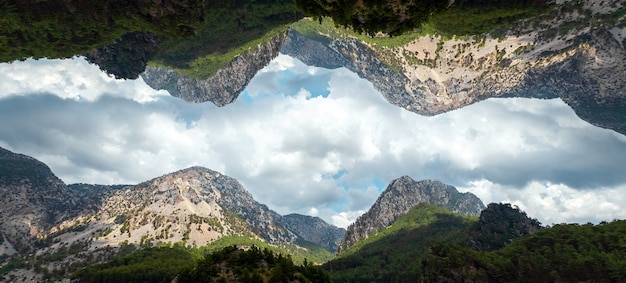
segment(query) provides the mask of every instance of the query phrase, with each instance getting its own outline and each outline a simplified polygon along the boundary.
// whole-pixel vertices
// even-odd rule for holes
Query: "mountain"
[[[479,220],[473,227],[473,231],[470,235],[468,242],[469,247],[475,250],[497,250],[502,248],[515,239],[523,238],[525,236],[536,232],[544,228],[537,220],[529,218],[526,214],[517,207],[513,207],[509,204],[501,204],[491,203],[481,212]]]
[[[593,1],[565,2],[536,16],[524,18],[490,33],[475,33],[461,36],[452,29],[447,35],[438,31],[433,34],[408,34],[394,38],[370,38],[336,28],[327,23],[321,24],[306,19],[294,24],[293,28],[300,33],[292,32],[280,52],[296,58],[309,65],[327,68],[345,67],[371,82],[390,103],[421,115],[434,115],[460,108],[491,97],[559,98],[571,106],[578,116],[592,124],[626,134],[626,82],[622,79],[626,74],[626,34],[623,1],[613,0],[599,6]],[[446,19],[469,17],[466,22],[475,16],[461,14]]]
[[[591,1],[476,1],[472,0],[412,2],[388,1],[386,6],[375,3],[351,3],[298,1],[299,8],[317,19],[305,19],[293,24],[287,40],[285,34],[277,31],[302,18],[293,1],[225,1],[217,5],[191,4],[186,1],[174,1],[157,5],[150,1],[122,5],[116,1],[98,4],[56,1],[12,1],[0,7],[6,21],[1,34],[19,43],[3,52],[3,61],[33,57],[63,58],[86,53],[90,61],[119,77],[134,78],[148,65],[141,77],[153,88],[167,90],[173,95],[191,102],[211,101],[220,107],[233,102],[255,74],[280,52],[297,58],[310,65],[328,68],[346,67],[372,83],[390,103],[422,115],[434,115],[460,108],[491,97],[559,98],[571,106],[579,117],[592,124],[626,134],[626,83],[623,79],[626,68],[626,36],[623,0]],[[336,27],[335,23],[369,32],[368,37],[347,28]],[[324,22],[321,16],[333,16],[334,23]],[[23,23],[34,21],[33,28],[25,28]],[[378,29],[394,35],[372,33]],[[158,34],[160,40],[157,47],[154,34]]]
[[[477,216],[485,207],[481,200],[471,193],[460,193],[453,187],[434,180],[430,180],[416,181],[407,176],[393,180],[368,211],[362,215],[352,224],[348,228],[344,237],[339,245],[338,252],[343,251],[354,245],[358,241],[367,238],[388,227],[405,214],[414,206],[421,203],[431,204],[462,215],[473,215]]]
[[[192,167],[169,174],[117,191],[106,199],[98,211],[96,220],[101,225],[92,225],[93,228],[110,229],[113,236],[108,238],[107,243],[119,243],[125,241],[138,244],[149,240],[175,242],[181,241],[198,246],[203,246],[218,238],[229,235],[247,233],[273,244],[286,243],[293,243],[297,236],[276,223],[280,215],[254,200],[251,195],[234,179],[211,170],[200,167]]]
[[[75,197],[67,186],[51,172],[50,168],[43,163],[28,156],[14,153],[0,147],[0,235],[3,239],[0,249],[1,254],[27,253],[33,251],[38,240],[46,236],[55,224],[75,216],[81,203],[79,198]]]
[[[626,260],[623,256],[625,244],[622,240],[626,232],[626,221],[618,220],[596,224],[558,224],[551,227],[541,227],[537,220],[532,219],[517,207],[501,203],[492,203],[477,217],[465,217],[432,205],[422,203],[413,207],[390,226],[369,238],[361,240],[354,246],[323,265],[324,270],[330,271],[332,282],[547,282],[623,282],[626,277]]]
[[[298,214],[288,214],[279,219],[279,223],[296,234],[300,237],[307,241],[318,244],[331,251],[336,251],[339,243],[343,237],[346,231],[345,229],[336,227],[327,223],[323,220],[321,218]]]
[[[298,59],[308,65],[326,68],[345,67],[371,82],[390,103],[421,115],[435,115],[463,107],[491,97],[559,98],[571,106],[579,117],[592,124],[626,134],[626,83],[623,79],[626,66],[626,33],[621,0],[610,0],[604,5],[596,5],[594,1],[564,2],[539,11],[528,8],[517,17],[503,16],[518,10],[506,8],[482,11],[484,17],[493,17],[493,21],[505,23],[486,30],[482,28],[461,32],[458,24],[451,19],[464,18],[477,26],[482,23],[473,13],[481,12],[454,7],[435,16],[428,25],[435,25],[436,31],[399,34],[398,39],[381,35],[368,37],[334,25],[330,20],[316,21],[305,19],[293,24],[286,37],[282,34],[271,39],[268,47],[241,53],[230,65],[224,68],[224,76],[217,75],[207,80],[194,79],[168,69],[148,68],[142,76],[151,87],[167,89],[172,95],[194,102],[211,101],[219,106],[233,102],[257,71],[265,65],[280,52]]]
[[[207,168],[192,167],[149,180],[137,185],[120,185],[110,186],[83,184],[66,185],[52,173],[46,165],[32,158],[0,148],[0,259],[9,258],[15,262],[0,270],[0,274],[25,267],[30,253],[35,252],[37,256],[36,273],[47,274],[42,270],[57,270],[57,276],[61,277],[83,265],[108,259],[129,247],[148,247],[180,243],[184,246],[202,247],[220,240],[225,243],[262,243],[282,248],[287,252],[309,257],[317,256],[316,261],[324,261],[331,257],[334,246],[344,230],[328,224],[318,218],[301,215],[282,216],[254,199],[237,180]]]
[[[476,251],[459,245],[436,245],[431,248],[422,264],[424,273],[423,282],[588,282],[626,282],[626,259],[623,255],[625,247],[623,240],[626,230],[626,220],[615,220],[609,223],[603,222],[596,225],[590,223],[582,225],[578,224],[558,224],[513,241],[500,249],[492,251]]]
[[[163,67],[147,67],[145,71],[140,75],[149,86],[155,89],[165,89],[173,96],[181,98],[189,102],[203,102],[210,101],[219,107],[233,102],[244,89],[257,72],[266,66],[270,61],[276,57],[286,37],[286,31],[272,38],[267,43],[258,45],[256,49],[250,50],[239,54],[224,67],[220,69],[211,77],[204,79],[199,79],[185,75],[180,72]]]
[[[412,207],[387,228],[368,238],[360,240],[348,250],[341,253],[335,258],[322,266],[330,272],[334,282],[420,282],[423,273],[421,269],[421,262],[425,257],[430,247],[436,244],[450,244],[465,245],[468,237],[466,232],[476,221],[476,216],[463,216],[451,212],[445,209],[426,203],[421,203]]]

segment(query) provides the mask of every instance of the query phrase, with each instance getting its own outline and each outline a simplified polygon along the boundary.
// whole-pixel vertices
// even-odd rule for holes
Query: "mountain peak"
[[[335,251],[337,248],[339,243],[345,234],[346,230],[327,223],[319,217],[297,214],[284,215],[279,221],[281,225],[297,234],[300,237],[307,241],[319,244],[330,251]]]
[[[408,211],[412,207],[420,203],[428,203],[443,208],[452,212],[467,215],[474,215],[478,216],[485,207],[481,200],[471,193],[460,193],[452,186],[448,185],[436,180],[428,180],[416,181],[408,176],[403,176],[392,181],[370,209],[370,210],[358,218],[356,222],[349,226],[345,235],[339,247],[339,251],[345,250],[361,239],[366,238],[375,233],[389,226]]]

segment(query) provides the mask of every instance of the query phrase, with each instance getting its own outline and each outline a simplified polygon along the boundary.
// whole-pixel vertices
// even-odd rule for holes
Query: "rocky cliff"
[[[79,199],[75,197],[63,182],[54,175],[46,165],[30,157],[16,153],[0,148],[0,235],[3,240],[0,244],[0,254],[27,253],[33,250],[37,241],[45,237],[56,223],[75,216],[77,208],[80,204]]]
[[[368,237],[389,226],[400,217],[406,213],[412,207],[420,203],[428,203],[462,215],[474,215],[478,216],[485,207],[481,200],[471,193],[460,193],[453,187],[442,183],[438,181],[430,180],[416,181],[406,175],[392,181],[370,209],[349,226],[344,237],[341,242],[338,249],[339,252],[348,248],[360,240]]]
[[[99,224],[92,227],[109,231],[103,237],[107,244],[124,242],[139,244],[146,241],[183,242],[197,246],[203,246],[223,236],[238,235],[257,237],[273,244],[293,243],[297,236],[276,222],[280,215],[254,200],[250,194],[235,180],[219,173],[202,167],[193,167],[147,181],[135,186],[130,186],[116,192],[105,199],[93,221]]]
[[[568,2],[541,16],[521,21],[501,34],[447,39],[440,36],[421,36],[402,46],[386,47],[369,44],[349,36],[329,37],[321,33],[309,39],[296,32],[291,33],[281,52],[299,59],[309,65],[327,68],[345,67],[371,82],[390,103],[422,115],[434,115],[452,110],[492,97],[506,96],[511,97],[560,98],[574,109],[581,118],[595,125],[626,134],[626,72],[626,17],[623,12],[626,2],[619,0],[611,0],[601,4],[594,1]]]
[[[310,242],[318,244],[332,252],[336,251],[338,246],[346,231],[346,230],[327,223],[323,220],[321,218],[298,214],[288,214],[279,219],[279,223],[296,234],[303,239]]]
[[[273,59],[277,56],[282,45],[286,37],[287,31],[274,37],[266,43],[258,46],[256,50],[251,50],[236,57],[222,69],[218,70],[216,74],[209,78],[202,80],[186,76],[176,71],[160,67],[147,67],[145,72],[140,75],[148,85],[155,89],[165,89],[173,96],[181,98],[189,102],[195,102],[197,103],[209,101],[213,102],[216,106],[223,106],[233,102],[244,89],[257,72],[266,66]]]
[[[317,244],[331,250],[345,230],[330,225],[318,218],[299,215],[282,216],[254,199],[237,180],[206,168],[193,167],[152,179],[137,185],[118,185],[110,186],[83,184],[66,185],[52,173],[46,165],[30,157],[0,148],[0,261],[10,257],[26,259],[34,255],[39,259],[38,268],[72,271],[86,261],[105,260],[116,253],[117,248],[127,245],[146,247],[161,243],[179,243],[200,247],[226,236],[240,236],[257,239],[271,244],[291,247],[299,250],[313,248]],[[40,270],[31,274],[35,280],[42,279]],[[65,269],[70,264],[75,268]],[[20,268],[17,272],[26,272]]]

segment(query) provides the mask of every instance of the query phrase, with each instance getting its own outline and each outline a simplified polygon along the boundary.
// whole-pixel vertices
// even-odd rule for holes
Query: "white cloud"
[[[626,218],[625,202],[607,195],[625,188],[626,180],[622,168],[626,161],[626,138],[611,131],[596,128],[578,119],[570,108],[559,100],[501,99],[488,100],[459,110],[433,117],[423,117],[388,104],[373,88],[371,84],[345,69],[329,70],[309,67],[292,58],[281,55],[254,78],[239,101],[218,109],[210,103],[191,104],[150,89],[139,81],[122,82],[109,78],[81,59],[30,61],[0,66],[0,70],[11,74],[5,79],[0,79],[0,87],[6,86],[0,97],[0,144],[11,150],[30,155],[47,163],[59,177],[68,182],[117,183],[136,183],[189,166],[200,165],[216,170],[240,180],[256,199],[281,213],[314,213],[332,223],[344,227],[369,208],[384,187],[374,185],[374,180],[386,183],[405,174],[417,179],[435,178],[474,192],[486,202],[509,200],[526,209],[529,215],[548,223],[559,219],[585,221],[599,219]],[[583,209],[581,199],[597,200],[598,209]],[[49,78],[42,87],[31,73],[46,73]],[[89,99],[76,100],[71,91]],[[542,187],[538,185],[546,182],[557,185]]]
[[[106,93],[112,93],[118,96],[125,97],[140,102],[154,101],[159,96],[169,95],[164,91],[155,91],[145,84],[141,79],[135,80],[117,80],[100,71],[98,66],[90,64],[80,56],[71,60],[51,59],[42,59],[38,60],[28,59],[24,62],[16,61],[12,63],[0,63],[0,72],[5,78],[0,81],[0,98],[18,95],[30,95],[35,93],[48,94],[53,94],[65,99],[82,100],[93,102]]]
[[[545,225],[577,222],[581,223],[591,222],[610,221],[614,219],[623,219],[626,215],[626,209],[624,205],[626,198],[623,193],[626,188],[626,184],[610,188],[602,188],[574,189],[562,184],[555,184],[547,182],[532,181],[522,188],[505,186],[482,179],[469,182],[467,186],[459,187],[459,191],[470,191],[486,202],[506,202],[516,205],[531,217],[536,218]]]

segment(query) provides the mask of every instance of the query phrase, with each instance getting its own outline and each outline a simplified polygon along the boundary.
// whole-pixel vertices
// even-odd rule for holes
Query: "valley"
[[[626,224],[622,219],[595,225],[563,224],[547,227],[510,204],[492,203],[486,206],[472,193],[459,193],[455,188],[433,180],[415,181],[406,176],[394,180],[367,212],[346,230],[335,227],[316,217],[293,214],[282,216],[256,201],[236,180],[206,168],[191,167],[135,185],[104,186],[81,184],[64,185],[45,164],[27,156],[0,149],[0,192],[4,201],[0,221],[2,254],[1,277],[8,282],[38,282],[71,278],[80,282],[122,280],[168,281],[176,277],[184,282],[205,274],[203,268],[210,270],[211,278],[228,278],[238,282],[250,276],[275,280],[279,276],[307,282],[357,282],[411,280],[437,281],[464,278],[485,282],[505,280],[519,282],[518,269],[540,281],[545,279],[540,270],[551,268],[550,279],[600,279],[616,282],[623,278],[624,258],[619,256],[623,247]],[[571,245],[579,248],[565,251],[571,258],[566,265],[544,249],[556,249]],[[570,273],[580,262],[573,259],[603,262],[582,273]],[[535,257],[553,263],[538,270]],[[522,264],[525,256],[532,257],[530,266]],[[230,267],[213,270],[211,264]],[[240,271],[242,267],[253,268],[248,273]]]
[[[597,223],[541,223],[497,192],[497,188],[518,194],[538,188],[528,202],[554,207],[553,214],[567,214],[580,209],[623,211],[618,205],[623,181],[620,168],[606,168],[619,163],[623,145],[626,126],[626,3],[622,0],[564,1],[478,1],[424,2],[388,0],[384,6],[372,1],[220,1],[219,6],[207,1],[157,1],[82,3],[75,1],[32,1],[0,3],[0,61],[18,65],[28,58],[70,58],[78,54],[120,83],[122,79],[138,79],[154,90],[165,90],[167,99],[129,104],[109,93],[100,100],[115,110],[98,117],[88,115],[95,103],[76,96],[71,113],[44,112],[68,101],[46,93],[8,93],[0,102],[25,107],[34,101],[9,96],[38,96],[46,98],[30,111],[44,117],[41,128],[30,128],[28,119],[12,119],[26,134],[0,138],[0,282],[626,282],[626,220],[606,219]],[[419,128],[387,130],[369,120],[341,128],[344,117],[320,101],[336,87],[337,101],[362,94],[341,84],[350,79],[366,79],[385,101],[408,113],[378,110],[350,101],[347,105],[368,115],[386,113],[400,120],[403,115],[437,116],[492,98],[562,99],[582,120],[615,133],[598,132],[579,143],[572,134],[545,141],[533,135],[509,133],[496,125],[519,127],[514,121],[475,120],[497,129],[490,132],[505,136],[494,143],[478,139],[485,147],[499,145],[485,154],[468,145],[481,134],[468,128],[462,134],[465,139]],[[328,76],[318,95],[303,87],[292,97],[282,92],[277,96],[300,103],[320,103],[310,112],[295,113],[293,117],[310,119],[311,129],[295,124],[285,127],[248,117],[240,120],[252,125],[244,135],[229,139],[243,114],[267,109],[230,108],[256,77],[271,86],[274,78],[266,68],[282,55],[276,69],[302,62],[310,75],[330,69],[344,69],[356,76]],[[82,136],[70,137],[47,121],[58,118],[65,122],[83,119],[95,127],[107,119],[110,145],[96,137],[74,157],[39,154],[65,170],[76,164],[91,164],[82,174],[90,179],[116,173],[123,154],[142,165],[163,166],[162,160],[192,164],[133,184],[67,184],[45,162],[9,149],[21,144],[34,147],[45,138],[73,148],[73,140],[89,136],[92,127],[67,126]],[[256,199],[247,188],[245,176],[265,176],[272,180],[259,183],[265,200],[277,200],[272,208]],[[395,174],[392,181],[349,175],[351,170]],[[341,229],[317,216],[320,202],[336,223],[355,220]],[[168,141],[181,154],[152,159]],[[553,165],[548,150],[562,148],[568,155]],[[306,215],[285,210],[307,201],[313,202]],[[282,181],[280,175],[286,171],[302,178],[302,185]],[[127,139],[144,140],[132,154],[123,151]],[[234,170],[219,161],[225,155],[244,164]],[[549,120],[548,131],[578,122]],[[561,203],[568,191],[582,194],[575,203]],[[466,188],[450,186],[437,177],[465,181]],[[476,190],[503,203],[486,203],[470,191]],[[130,126],[137,110],[146,115],[140,127]],[[258,143],[269,147],[269,158],[256,157]],[[64,87],[62,78],[41,75],[41,80]],[[598,178],[586,181],[579,170],[592,168]],[[456,128],[462,121],[446,117],[444,130]],[[290,137],[272,138],[275,129],[289,129]],[[598,157],[583,154],[586,145],[597,146]],[[541,124],[531,108],[527,125]],[[295,104],[263,104],[284,111]],[[595,199],[594,190],[619,194]],[[425,168],[417,181],[405,173]],[[199,108],[185,111],[178,103],[195,103]],[[297,83],[310,83],[293,72],[288,74]],[[248,171],[240,181],[225,174]],[[19,82],[20,73],[7,72],[5,77]],[[212,116],[211,111],[230,111],[231,116]],[[294,194],[284,195],[275,186],[288,187]],[[101,87],[83,81],[80,90]],[[537,177],[516,179],[515,171]],[[420,156],[420,146],[436,153]],[[218,108],[199,110],[208,101]],[[435,135],[430,143],[420,136],[428,133]],[[182,150],[193,146],[204,147],[196,152]],[[106,153],[98,156],[87,154],[95,149]],[[525,168],[510,166],[514,162],[527,163]],[[544,163],[555,172],[540,172]],[[304,182],[315,183],[313,194]],[[209,153],[198,163],[198,152]],[[217,166],[197,166],[208,160]],[[411,144],[398,137],[414,137]],[[492,170],[481,171],[481,161]],[[168,128],[170,115],[177,122]],[[210,126],[194,132],[196,125]],[[44,136],[31,129],[45,129]],[[176,136],[183,129],[188,136]],[[398,162],[393,168],[384,162]],[[614,197],[614,203],[601,201]]]

